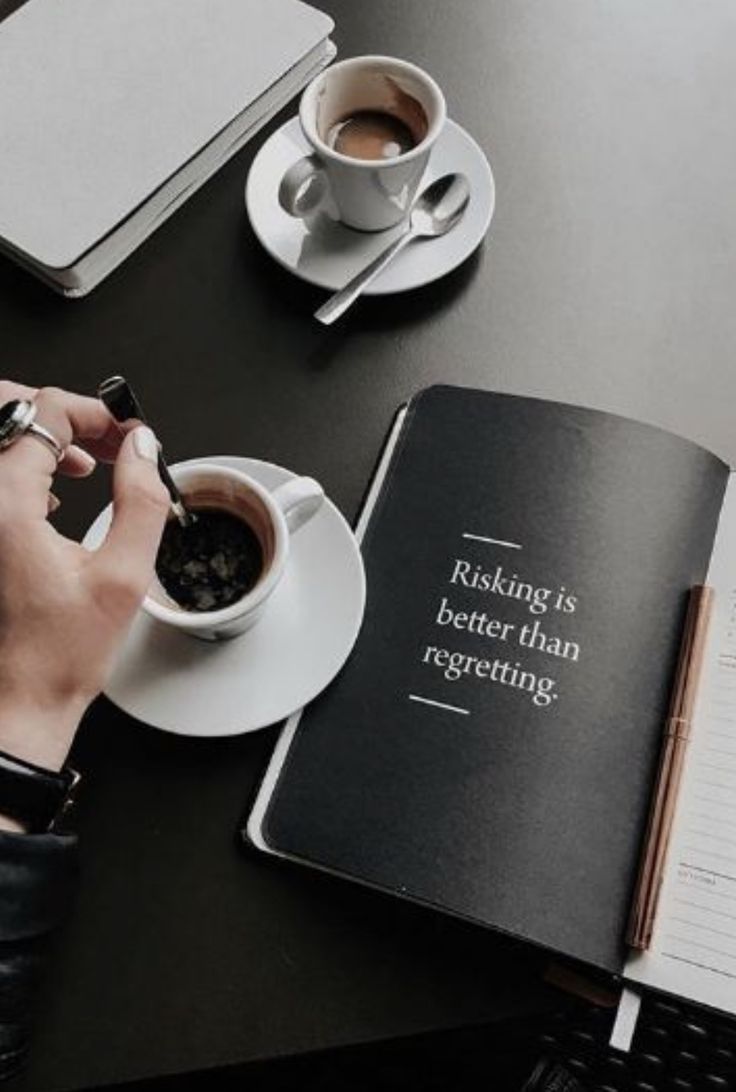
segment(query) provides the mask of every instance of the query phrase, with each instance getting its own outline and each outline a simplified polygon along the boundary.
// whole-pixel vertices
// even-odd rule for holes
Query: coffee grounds
[[[219,610],[234,603],[250,591],[258,581],[263,568],[263,551],[258,537],[247,523],[226,511],[195,507],[190,509],[196,517],[196,522],[183,528],[177,520],[169,520],[165,527],[156,561],[156,571],[161,584],[171,599],[185,610],[196,612]]]

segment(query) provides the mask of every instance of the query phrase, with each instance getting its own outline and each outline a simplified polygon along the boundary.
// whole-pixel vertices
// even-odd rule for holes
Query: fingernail
[[[90,472],[96,468],[96,459],[87,452],[81,448],[76,448],[76,457],[79,462],[85,464],[87,468]]]
[[[142,458],[152,462],[156,462],[158,457],[158,441],[153,431],[148,426],[138,426],[133,431],[133,441],[137,454]]]
[[[55,512],[60,507],[61,503],[58,497],[54,494],[50,492],[48,496],[48,513],[51,514]]]

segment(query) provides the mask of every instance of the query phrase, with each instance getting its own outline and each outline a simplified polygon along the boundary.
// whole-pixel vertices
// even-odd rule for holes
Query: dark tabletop
[[[736,13],[730,0],[505,0],[326,0],[340,54],[395,53],[429,68],[446,91],[450,114],[474,135],[492,160],[499,199],[490,235],[476,255],[445,281],[402,298],[363,301],[334,329],[319,328],[310,315],[325,295],[288,277],[261,252],[243,213],[243,185],[250,162],[265,136],[294,112],[293,104],[197,194],[88,299],[66,302],[5,261],[0,263],[0,342],[6,376],[91,392],[102,376],[122,371],[137,385],[172,459],[207,453],[251,454],[314,475],[348,516],[353,517],[396,404],[427,383],[444,381],[565,400],[643,418],[703,442],[729,461],[736,460],[735,367],[736,147],[734,128]],[[79,737],[75,758],[87,778],[77,820],[82,837],[83,884],[75,914],[56,948],[30,1072],[22,1087],[43,1092],[226,1065],[487,1022],[546,1005],[536,954],[458,922],[242,850],[234,834],[274,743],[276,729],[225,741],[179,739],[134,723],[103,700],[94,707]],[[79,536],[108,495],[104,470],[91,484],[62,484],[61,529]]]

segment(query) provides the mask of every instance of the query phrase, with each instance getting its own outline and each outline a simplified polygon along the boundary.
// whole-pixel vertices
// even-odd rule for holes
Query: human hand
[[[102,687],[114,656],[151,582],[157,549],[169,506],[169,497],[156,472],[157,441],[150,429],[139,424],[124,436],[101,401],[52,388],[37,391],[0,380],[0,405],[18,397],[36,401],[38,423],[47,429],[67,451],[57,470],[73,477],[84,477],[93,471],[96,458],[115,462],[113,481],[113,520],[104,544],[94,553],[58,534],[46,517],[55,505],[51,490],[57,467],[54,452],[32,435],[24,435],[0,453],[0,750],[50,769],[61,769],[83,712]]]

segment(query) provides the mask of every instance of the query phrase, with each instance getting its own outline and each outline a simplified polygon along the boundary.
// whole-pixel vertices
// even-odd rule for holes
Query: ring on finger
[[[64,457],[65,449],[50,431],[35,421],[37,409],[34,403],[26,400],[13,400],[0,407],[0,451],[9,447],[24,435],[30,436],[42,443],[53,453],[58,464]]]

